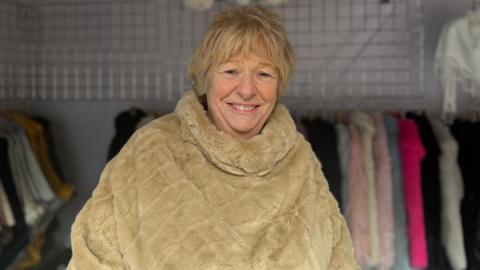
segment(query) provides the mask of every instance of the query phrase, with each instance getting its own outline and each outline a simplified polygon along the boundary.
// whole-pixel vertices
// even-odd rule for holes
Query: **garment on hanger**
[[[12,260],[17,256],[19,252],[25,248],[29,240],[28,235],[28,229],[25,222],[25,215],[16,189],[11,170],[11,167],[9,155],[9,149],[10,145],[2,132],[0,127],[0,179],[4,187],[15,218],[15,224],[12,228],[12,239],[3,249],[0,259],[0,269],[6,269]]]
[[[457,119],[451,127],[451,131],[459,145],[458,160],[463,179],[464,189],[464,198],[461,204],[462,221],[464,237],[464,244],[467,257],[467,263],[468,269],[480,269],[480,244],[480,182],[477,180],[480,179],[480,173],[478,161],[478,156],[480,152],[480,123],[476,122],[463,121]]]
[[[403,180],[401,166],[401,159],[399,147],[398,130],[398,119],[388,115],[384,117],[386,131],[388,138],[388,144],[391,163],[392,175],[392,185],[395,227],[395,260],[393,270],[411,270],[408,250],[406,213],[403,190]]]
[[[422,144],[425,150],[425,155],[421,163],[421,178],[423,203],[425,219],[425,224],[428,258],[429,258],[428,269],[436,270],[447,269],[451,269],[447,260],[444,247],[441,243],[440,228],[440,214],[441,208],[440,191],[439,168],[439,163],[438,158],[440,154],[440,150],[435,136],[433,132],[429,121],[426,116],[412,113],[408,113],[407,117],[414,120],[417,124]]]
[[[457,88],[460,84],[464,91],[474,96],[477,100],[480,99],[480,12],[469,12],[466,16],[447,23],[442,30],[437,47],[435,57],[435,68],[441,81],[444,92],[443,112],[443,118],[450,119],[457,113],[456,102]]]
[[[376,113],[372,115],[376,130],[373,142],[373,153],[375,165],[375,187],[377,198],[378,219],[380,256],[378,268],[380,270],[389,270],[393,267],[395,258],[395,251],[394,247],[395,235],[393,208],[392,181],[390,154],[388,148],[387,136],[384,124],[383,116],[379,113]]]
[[[2,127],[3,136],[7,139],[9,147],[8,148],[8,158],[10,161],[11,166],[12,178],[15,184],[16,191],[21,201],[25,216],[25,222],[29,225],[33,225],[38,223],[40,218],[46,211],[45,206],[37,203],[35,200],[42,201],[41,195],[36,186],[31,184],[31,183],[36,181],[31,178],[32,173],[27,170],[31,169],[28,167],[25,155],[28,155],[24,151],[24,147],[21,142],[15,131],[19,132],[18,127],[4,119],[0,119],[0,127]]]
[[[441,154],[439,158],[441,201],[441,239],[450,263],[453,269],[466,269],[467,266],[461,217],[460,208],[464,193],[463,181],[458,162],[458,144],[452,135],[449,129],[444,124],[437,120],[432,120],[431,125],[441,149]]]
[[[0,176],[1,184],[4,188],[15,219],[13,226],[5,226],[5,222],[1,221],[0,234],[0,269],[6,269],[15,259],[22,250],[33,256],[25,256],[21,261],[22,265],[16,265],[20,269],[28,269],[39,263],[43,242],[39,240],[29,244],[29,235],[37,239],[39,234],[42,234],[51,221],[51,217],[56,213],[62,204],[72,196],[73,187],[67,183],[61,181],[50,163],[50,158],[44,132],[43,126],[27,116],[17,112],[7,111],[0,111],[0,141],[4,144],[0,149],[0,164]],[[2,197],[0,210],[4,209],[7,204]]]
[[[32,119],[24,115],[17,113],[11,113],[7,116],[12,120],[21,125],[26,134],[33,153],[41,169],[47,180],[50,187],[54,190],[56,195],[57,195],[67,202],[71,197],[74,190],[72,185],[61,181],[50,162],[42,125],[41,125]]]
[[[49,203],[55,199],[55,195],[42,171],[25,132],[25,130],[20,124],[9,121],[3,121],[2,124],[10,133],[12,137],[17,140],[18,146],[20,147],[20,151],[22,163],[24,167],[24,171],[26,174],[26,180],[27,180],[33,196],[36,201],[41,202]]]
[[[367,181],[367,190],[369,229],[371,253],[368,264],[369,267],[375,267],[378,265],[380,257],[379,256],[380,251],[379,242],[378,213],[377,206],[377,198],[375,186],[375,172],[374,170],[375,166],[373,156],[373,139],[375,132],[375,127],[372,119],[367,113],[356,111],[351,114],[350,119],[351,122],[359,131],[363,148],[363,160],[364,170]]]
[[[7,226],[2,225],[1,227],[0,225],[0,257],[3,252],[5,246],[6,247],[13,239],[13,233],[11,228]]]
[[[15,225],[15,218],[9,201],[5,190],[0,180],[0,225],[8,227],[11,227]]]
[[[363,269],[368,268],[370,264],[371,251],[370,236],[369,218],[367,193],[368,185],[365,173],[365,167],[363,163],[364,152],[362,142],[358,131],[354,124],[350,123],[348,127],[350,145],[348,168],[349,173],[348,188],[347,187],[348,197],[346,208],[346,216],[352,239],[356,258],[362,268]]]
[[[314,152],[321,163],[323,172],[329,184],[330,191],[335,197],[340,206],[342,205],[340,188],[341,182],[341,176],[339,160],[337,148],[337,134],[334,125],[326,121],[318,119],[313,120],[303,119],[301,123],[306,127],[308,138]]]
[[[349,146],[350,142],[349,140],[348,127],[344,124],[338,122],[335,126],[337,135],[337,147],[339,159],[341,183],[340,185],[341,201],[342,201],[341,208],[343,214],[346,215],[349,195],[348,191],[349,181],[349,173],[348,166],[350,151]]]
[[[401,157],[401,163],[402,169],[404,198],[407,216],[407,228],[409,244],[410,263],[413,268],[424,268],[428,267],[428,256],[426,244],[424,212],[421,181],[421,161],[425,155],[425,150],[422,144],[418,129],[414,120],[406,119],[401,119],[398,124],[399,130],[399,146]]]
[[[297,115],[292,115],[294,121],[298,132],[302,134],[307,141],[308,139],[308,134],[307,129],[302,122],[301,116]]]
[[[110,144],[108,151],[107,160],[112,159],[120,150],[128,140],[134,132],[139,121],[146,115],[145,112],[137,108],[132,108],[118,114],[115,119],[115,135]]]

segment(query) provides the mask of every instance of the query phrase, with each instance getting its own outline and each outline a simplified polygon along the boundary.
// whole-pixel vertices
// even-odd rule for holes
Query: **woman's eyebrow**
[[[271,63],[267,62],[259,62],[256,64],[263,66],[267,66],[273,68],[273,65]]]

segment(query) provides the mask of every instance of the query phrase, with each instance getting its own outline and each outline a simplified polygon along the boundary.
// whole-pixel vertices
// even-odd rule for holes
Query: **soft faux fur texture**
[[[375,164],[375,183],[377,199],[378,211],[380,259],[378,269],[381,270],[388,270],[393,268],[395,257],[394,240],[395,242],[395,228],[393,211],[392,176],[390,154],[388,148],[387,136],[384,124],[383,116],[379,112],[372,115],[375,124],[376,130],[373,143],[373,149]]]
[[[395,223],[394,227],[395,231],[395,245],[394,249],[395,255],[395,261],[393,270],[411,270],[409,259],[408,250],[407,228],[406,215],[403,190],[403,181],[401,167],[401,162],[398,139],[398,119],[387,114],[384,118],[386,131],[387,131],[389,152],[390,156],[392,173],[392,180],[394,215]]]
[[[369,268],[371,255],[370,234],[368,204],[367,194],[368,192],[368,185],[365,173],[365,168],[363,160],[364,152],[361,140],[359,133],[354,124],[350,123],[348,127],[349,129],[349,135],[350,145],[348,168],[349,169],[348,192],[349,196],[346,214],[350,228],[356,257],[358,262],[363,269]]]
[[[349,193],[348,194],[349,176],[348,171],[350,150],[349,147],[349,141],[348,128],[345,124],[339,123],[336,124],[336,128],[338,139],[337,149],[338,153],[341,172],[341,187],[342,205],[341,205],[344,214],[346,213],[347,209]]]
[[[403,175],[403,185],[405,208],[406,206],[408,233],[410,261],[411,267],[421,269],[428,267],[428,256],[426,243],[424,211],[421,182],[421,162],[425,155],[425,149],[422,143],[417,125],[414,120],[406,119],[401,119],[398,124],[399,134],[399,147],[401,155],[401,163]]]
[[[464,191],[463,180],[458,162],[458,144],[450,132],[449,128],[437,120],[431,121],[432,128],[439,144],[442,152],[439,159],[441,194],[441,239],[452,268],[456,270],[467,269],[467,261],[464,243],[464,235],[462,226],[461,207],[461,202],[464,196]]]
[[[368,210],[370,244],[371,250],[369,265],[371,267],[376,267],[379,262],[379,255],[380,251],[379,242],[378,212],[377,207],[377,196],[375,186],[375,165],[373,155],[373,139],[376,131],[374,123],[371,117],[366,112],[356,111],[351,114],[350,121],[357,127],[362,141],[363,151],[363,162],[365,169],[365,174],[367,181],[367,188]]]
[[[307,142],[297,132],[288,111],[282,105],[278,105],[261,133],[249,140],[235,140],[213,126],[194,93],[190,90],[180,100],[174,113],[158,119],[136,132],[119,154],[107,165],[92,196],[77,217],[72,230],[72,258],[67,269],[290,269],[360,269],[354,259],[352,246],[347,226],[328,187],[319,163]]]

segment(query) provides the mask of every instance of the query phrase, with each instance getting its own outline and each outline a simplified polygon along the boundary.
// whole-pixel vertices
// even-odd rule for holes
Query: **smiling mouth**
[[[261,107],[258,105],[248,105],[232,103],[228,103],[229,107],[233,109],[235,111],[243,113],[252,113],[256,111],[258,107]]]

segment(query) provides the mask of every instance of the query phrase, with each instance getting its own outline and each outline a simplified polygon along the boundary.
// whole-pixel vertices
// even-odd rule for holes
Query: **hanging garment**
[[[425,220],[425,224],[428,258],[429,258],[428,269],[436,270],[447,269],[451,269],[447,260],[445,250],[441,242],[440,223],[441,202],[440,197],[439,163],[438,158],[440,154],[440,150],[435,136],[433,132],[429,121],[426,116],[410,113],[406,116],[415,121],[419,130],[422,144],[426,151],[421,164],[422,192]]]
[[[29,141],[29,145],[30,145],[34,155],[38,161],[40,167],[48,182],[50,187],[54,190],[56,194],[64,200],[67,201],[71,198],[74,190],[72,185],[62,182],[53,168],[49,159],[48,151],[44,136],[43,127],[32,119],[24,115],[17,113],[11,113],[7,116],[14,121],[20,124],[25,131]]]
[[[137,130],[145,126],[149,123],[157,118],[157,116],[151,113],[146,113],[145,116],[141,117],[141,118],[137,123],[135,126],[135,130]]]
[[[9,227],[13,227],[15,224],[15,218],[9,201],[5,190],[2,183],[0,181],[0,224],[3,226]]]
[[[350,123],[348,127],[350,145],[348,168],[349,174],[348,187],[348,192],[349,196],[347,202],[346,211],[346,215],[352,238],[356,258],[362,268],[363,269],[368,268],[371,260],[370,231],[369,222],[368,201],[367,197],[368,189],[368,185],[365,173],[365,167],[363,163],[364,151],[360,136],[357,129],[354,124]]]
[[[414,120],[407,119],[399,120],[399,146],[401,157],[401,163],[403,175],[403,187],[405,204],[407,215],[408,236],[409,242],[410,263],[413,268],[424,268],[428,267],[428,256],[426,244],[424,211],[423,202],[421,180],[421,162],[425,155],[425,150],[423,146],[417,126]]]
[[[302,122],[307,131],[308,138],[314,152],[322,165],[322,170],[328,182],[330,190],[336,198],[339,205],[342,205],[341,198],[341,176],[339,160],[337,148],[337,136],[335,128],[331,123],[318,119],[311,121],[303,118]]]
[[[375,127],[372,119],[368,114],[358,111],[351,113],[350,120],[359,131],[363,147],[363,163],[365,168],[364,170],[367,181],[368,216],[369,222],[371,255],[368,267],[376,267],[379,262],[379,233],[378,222],[377,197],[375,187],[375,166],[373,156],[373,138],[375,134]]]
[[[293,116],[293,119],[294,121],[298,132],[302,134],[305,138],[306,139],[308,140],[308,133],[306,127],[303,125],[301,117],[297,115],[298,116]]]
[[[139,122],[146,114],[141,110],[137,108],[132,108],[128,110],[123,112],[122,112],[116,116],[115,121],[115,135],[110,144],[108,151],[107,160],[112,159],[120,150],[128,140],[135,131],[136,127]]]
[[[28,183],[28,186],[31,191],[34,198],[37,202],[43,202],[48,203],[53,201],[56,197],[49,184],[46,178],[41,169],[37,159],[33,152],[31,145],[28,140],[25,131],[22,126],[16,123],[8,121],[2,121],[2,123],[5,127],[16,140],[21,150],[21,158],[23,159],[24,171],[26,175],[26,179]]]
[[[158,119],[136,133],[114,159],[108,163],[92,196],[78,215],[72,229],[72,257],[68,269],[253,269],[359,269],[354,259],[348,228],[328,187],[319,162],[308,143],[298,133],[286,108],[279,103],[260,134],[248,140],[236,139],[217,129],[210,121],[205,110],[193,91],[188,91],[179,101],[174,113]]]
[[[477,255],[480,254],[480,193],[480,173],[478,161],[478,156],[480,152],[480,124],[466,121],[456,120],[451,127],[452,133],[459,145],[458,160],[463,179],[464,189],[464,197],[461,204],[462,222],[464,236],[464,245],[467,257],[467,264],[468,268],[473,270],[480,269],[480,257]]]
[[[25,215],[22,208],[22,205],[19,198],[12,175],[9,154],[9,148],[10,146],[0,126],[0,180],[5,189],[10,204],[11,204],[13,213],[15,218],[15,224],[12,228],[12,239],[3,249],[2,255],[0,257],[0,269],[6,269],[19,253],[19,252],[25,248],[29,240],[28,235],[28,229],[25,222]]]
[[[338,139],[337,142],[337,147],[339,159],[340,168],[341,184],[340,186],[341,200],[342,201],[341,208],[342,211],[345,215],[348,203],[348,196],[349,198],[348,190],[349,182],[348,184],[349,178],[348,170],[349,154],[349,142],[348,127],[343,124],[337,124],[335,126]]]
[[[389,270],[393,267],[395,258],[395,251],[394,247],[395,235],[393,208],[392,181],[391,162],[388,147],[387,137],[383,118],[380,113],[376,113],[372,115],[374,122],[376,131],[373,142],[373,150],[375,166],[375,184],[377,199],[379,237],[380,257],[378,269],[381,270]]]
[[[464,193],[462,176],[460,170],[457,159],[458,157],[458,145],[447,127],[439,121],[433,120],[431,124],[441,150],[441,155],[439,159],[440,177],[441,203],[441,239],[444,246],[451,266],[456,270],[466,269],[467,265],[464,244],[464,237],[463,233],[460,209]]]
[[[399,148],[398,129],[398,121],[396,118],[389,116],[384,117],[386,131],[388,138],[388,144],[391,163],[392,175],[392,185],[394,205],[395,235],[395,260],[393,270],[411,270],[408,250],[406,214],[403,190],[403,180],[401,168],[401,160]]]
[[[443,117],[450,121],[457,111],[456,105],[456,97],[459,86],[476,100],[480,100],[480,12],[470,12],[465,16],[446,24],[442,29],[436,51],[435,58],[435,69],[439,76],[444,92]]]
[[[36,190],[36,186],[30,185],[30,181],[34,181],[30,177],[31,173],[28,172],[29,168],[25,156],[26,154],[16,133],[15,134],[14,124],[10,123],[4,119],[0,118],[0,128],[2,136],[7,139],[9,147],[8,148],[8,156],[11,166],[12,178],[15,184],[16,191],[21,201],[25,216],[25,222],[29,225],[37,224],[45,212],[44,206],[36,202],[32,190]],[[39,192],[37,189],[36,194],[40,197]],[[26,180],[30,178],[30,180]]]
[[[3,252],[5,246],[6,247],[13,239],[13,233],[10,227],[5,226],[1,225],[3,226],[0,226],[0,257]]]

